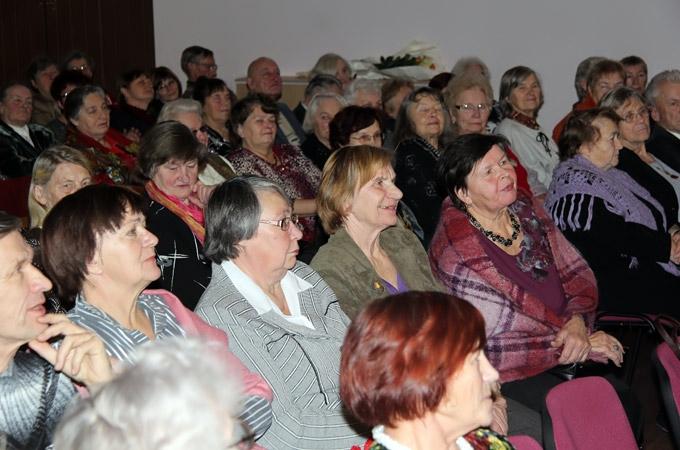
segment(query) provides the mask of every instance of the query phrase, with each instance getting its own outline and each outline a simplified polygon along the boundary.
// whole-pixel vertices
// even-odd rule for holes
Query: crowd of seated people
[[[504,435],[520,433],[545,440],[541,422],[545,395],[583,362],[609,371],[625,362],[624,347],[616,337],[596,328],[596,312],[667,314],[680,318],[675,298],[680,290],[680,70],[664,70],[647,82],[647,64],[635,55],[616,61],[595,55],[577,65],[574,83],[578,100],[550,136],[539,117],[545,94],[539,72],[522,65],[504,71],[496,100],[488,67],[477,57],[461,58],[451,70],[426,83],[360,78],[341,55],[326,53],[312,66],[304,96],[294,109],[282,101],[283,84],[278,63],[268,56],[255,57],[245,70],[248,94],[238,100],[219,74],[214,52],[192,45],[179,58],[187,86],[167,67],[122,70],[113,96],[98,85],[94,62],[85,52],[71,52],[61,66],[45,56],[33,59],[23,81],[7,81],[0,89],[0,184],[26,180],[26,193],[17,199],[30,213],[19,219],[0,211],[0,437],[12,448],[151,448],[193,448],[346,449],[513,448]],[[641,424],[641,406],[629,387],[611,378],[634,430]],[[132,411],[150,419],[142,430]]]

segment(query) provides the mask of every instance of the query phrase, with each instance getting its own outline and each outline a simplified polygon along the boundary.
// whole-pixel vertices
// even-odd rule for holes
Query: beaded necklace
[[[469,221],[473,226],[479,230],[489,239],[506,247],[510,247],[515,241],[518,238],[520,230],[520,225],[516,215],[508,210],[508,212],[513,232],[510,238],[506,238],[498,234],[486,229],[478,222],[476,218],[467,211],[465,211]]]

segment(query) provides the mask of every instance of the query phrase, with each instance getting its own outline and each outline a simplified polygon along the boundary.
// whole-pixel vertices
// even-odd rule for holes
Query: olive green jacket
[[[373,268],[368,259],[344,229],[339,229],[318,252],[311,262],[311,266],[316,270],[334,291],[344,312],[352,319],[356,316],[363,306],[373,299],[387,296],[388,292],[383,286],[383,282]],[[392,227],[383,231],[379,237],[381,247],[387,254],[410,290],[420,290],[446,292],[445,288],[435,279],[431,271],[427,255],[418,238],[409,230],[399,227]]]

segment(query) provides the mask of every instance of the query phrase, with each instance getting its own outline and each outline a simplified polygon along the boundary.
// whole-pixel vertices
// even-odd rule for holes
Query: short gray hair
[[[344,95],[345,98],[349,104],[354,104],[356,97],[357,92],[361,91],[375,93],[382,99],[382,83],[380,80],[376,80],[361,78],[363,79],[356,79],[350,83],[345,92]]]
[[[583,99],[587,94],[587,90],[581,86],[581,82],[587,81],[590,71],[594,65],[606,59],[605,57],[596,56],[592,56],[585,59],[578,64],[575,75],[574,80],[574,85],[579,101]]]
[[[634,98],[639,100],[641,103],[646,104],[645,98],[637,91],[625,86],[621,86],[607,93],[600,101],[598,105],[600,107],[610,108],[615,110],[621,107],[630,100]]]
[[[164,104],[157,119],[157,123],[172,120],[177,120],[177,118],[180,114],[189,113],[195,113],[201,116],[203,112],[201,104],[198,101],[191,99],[180,98]]]
[[[181,450],[191,448],[214,450],[227,448],[238,437],[220,432],[236,422],[242,406],[242,388],[234,367],[227,365],[222,354],[226,350],[216,345],[186,338],[170,338],[149,343],[137,349],[134,355],[135,364],[127,368],[110,382],[99,389],[89,398],[80,399],[66,412],[55,432],[54,450],[83,450],[95,448],[101,450],[148,449]]]
[[[291,200],[279,184],[262,177],[251,175],[246,175],[233,178],[219,185],[212,194],[205,210],[205,234],[204,255],[216,264],[237,258],[240,252],[240,242],[252,238],[257,231],[262,212],[257,192],[266,191],[277,193],[288,203],[292,204]]]
[[[319,107],[320,102],[325,99],[334,99],[340,103],[341,107],[345,108],[348,104],[346,99],[336,94],[324,92],[314,95],[311,100],[307,109],[302,126],[303,130],[307,133],[311,133],[313,131],[314,121],[314,117]]]
[[[656,106],[656,101],[659,95],[659,88],[661,84],[665,82],[674,83],[680,83],[680,70],[676,69],[669,69],[661,72],[654,76],[649,83],[645,91],[645,97],[649,105]]]
[[[309,76],[310,79],[317,75],[322,74],[332,75],[335,76],[336,72],[336,66],[338,60],[343,61],[351,70],[351,66],[349,64],[344,58],[337,54],[333,53],[328,53],[323,55],[319,58],[314,66],[310,71]]]
[[[475,65],[479,65],[482,69],[482,74],[486,79],[490,81],[490,73],[488,67],[479,57],[473,56],[464,57],[457,60],[452,69],[451,72],[454,77],[458,77],[464,75],[467,71],[470,66]]]

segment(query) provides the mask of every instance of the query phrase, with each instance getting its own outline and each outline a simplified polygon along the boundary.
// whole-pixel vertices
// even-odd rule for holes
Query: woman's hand
[[[507,435],[508,431],[507,400],[501,395],[500,384],[497,383],[493,390],[492,422],[490,428],[497,433],[503,435]]]
[[[123,135],[128,139],[136,143],[140,143],[142,135],[140,131],[136,128],[130,128],[125,130],[124,129]]]
[[[671,228],[671,246],[670,261],[676,264],[680,264],[680,233],[676,229],[675,232]]]
[[[587,358],[591,348],[588,335],[588,331],[582,316],[574,315],[570,320],[566,322],[562,328],[557,334],[555,340],[550,344],[555,348],[561,348],[561,353],[558,362],[561,364],[570,364],[585,361]]]
[[[27,344],[31,349],[54,366],[55,370],[62,372],[74,380],[81,382],[89,387],[109,381],[112,376],[112,366],[102,341],[93,333],[74,324],[64,314],[47,314],[37,320],[50,326]],[[48,342],[51,338],[62,335],[63,337],[58,348],[52,347]]]
[[[206,186],[201,181],[197,181],[192,188],[192,192],[189,196],[189,201],[202,209],[206,208],[210,196],[216,187],[216,185]]]
[[[623,361],[623,347],[617,339],[610,335],[602,331],[597,331],[590,336],[589,339],[591,346],[591,352],[595,353],[599,353],[605,356],[617,366],[620,367]]]

